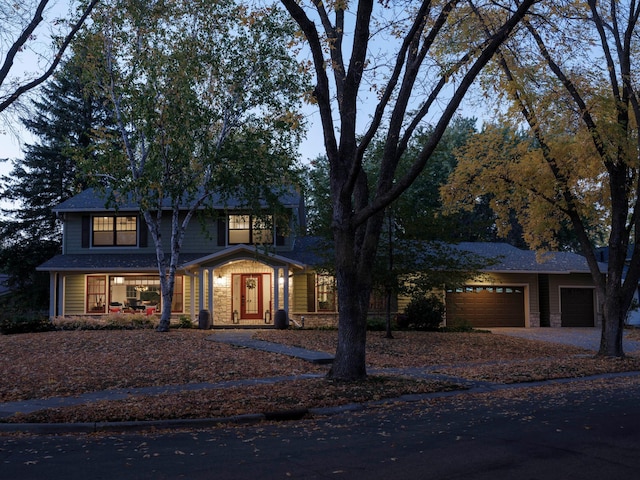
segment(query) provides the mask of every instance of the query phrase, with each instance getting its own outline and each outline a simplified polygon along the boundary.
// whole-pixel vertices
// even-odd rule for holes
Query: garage
[[[466,286],[459,288],[448,290],[446,294],[446,317],[447,325],[454,325],[463,323],[476,327],[486,328],[491,327],[525,327],[525,302],[524,287],[514,286]]]
[[[562,327],[594,327],[594,290],[590,288],[564,287],[560,289],[561,295],[561,323]]]

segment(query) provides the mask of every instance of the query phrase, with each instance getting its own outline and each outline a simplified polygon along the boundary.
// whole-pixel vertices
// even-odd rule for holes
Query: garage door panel
[[[476,327],[501,327],[512,326],[525,327],[524,289],[520,287],[488,286],[490,287],[466,287],[453,291],[447,292],[446,299],[447,312],[446,316],[448,325],[463,322]]]
[[[566,288],[561,288],[561,325],[564,327],[592,327],[595,325],[593,289],[587,288]]]

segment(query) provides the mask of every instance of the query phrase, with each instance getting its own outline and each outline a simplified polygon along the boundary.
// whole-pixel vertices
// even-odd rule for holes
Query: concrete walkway
[[[234,345],[240,347],[250,348],[268,352],[281,354],[301,359],[316,364],[329,364],[333,362],[334,356],[324,352],[313,351],[298,347],[280,344],[259,340],[252,338],[253,331],[249,330],[220,330],[205,339],[218,342]]]
[[[576,346],[597,352],[599,350],[601,331],[600,327],[588,328],[550,328],[546,327],[538,328],[517,328],[493,328],[489,329],[492,333],[511,336],[528,339]],[[627,331],[625,331],[625,337],[623,337],[623,348],[625,353],[629,353],[640,352],[640,342],[626,338]]]

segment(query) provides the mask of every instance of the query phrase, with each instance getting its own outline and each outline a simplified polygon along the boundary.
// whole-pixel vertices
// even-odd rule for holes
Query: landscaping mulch
[[[328,368],[281,355],[232,346],[205,340],[212,332],[196,330],[173,330],[166,334],[151,330],[115,331],[70,331],[0,336],[0,402],[73,395],[102,390],[293,376],[311,373],[319,377],[255,385],[246,385],[159,395],[133,395],[124,400],[94,402],[74,407],[42,410],[28,415],[18,415],[4,420],[12,422],[90,422],[217,417],[333,406],[381,400],[407,394],[436,392],[463,388],[464,379],[504,383],[527,382],[552,378],[580,377],[600,373],[640,370],[640,359],[634,355],[621,360],[596,358],[592,352],[573,347],[484,333],[394,332],[394,339],[387,339],[382,332],[369,332],[367,347],[368,370],[418,368],[424,372],[459,377],[461,381],[410,377],[380,373],[360,382],[342,383],[323,378]],[[331,353],[335,352],[337,331],[264,330],[255,332],[255,338]]]

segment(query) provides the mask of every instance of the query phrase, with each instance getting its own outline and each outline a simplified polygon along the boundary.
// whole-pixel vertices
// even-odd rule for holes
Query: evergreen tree
[[[109,124],[109,117],[102,99],[96,97],[88,87],[89,83],[83,78],[83,65],[86,59],[86,50],[82,47],[74,48],[74,54],[43,89],[41,97],[33,102],[33,115],[22,120],[25,127],[38,138],[38,142],[24,146],[24,159],[13,159],[13,168],[9,175],[2,177],[1,197],[12,205],[1,211],[7,219],[2,222],[0,230],[3,247],[7,248],[14,244],[43,240],[59,241],[61,234],[52,211],[52,207],[79,192],[84,186],[85,182],[78,174],[76,158],[90,156],[94,129]]]
[[[60,250],[61,232],[52,210],[54,206],[81,191],[86,182],[79,174],[76,159],[92,156],[94,132],[101,130],[109,131],[109,116],[102,99],[98,98],[87,86],[83,66],[86,62],[86,48],[79,45],[85,45],[88,39],[84,38],[73,51],[73,55],[42,89],[42,94],[33,103],[33,115],[22,120],[25,127],[38,138],[36,143],[24,146],[24,159],[14,159],[12,171],[1,179],[0,196],[10,206],[2,209],[3,218],[0,224],[0,271],[9,275],[8,284],[14,292],[5,303],[3,311],[7,313],[30,310],[46,310],[48,298],[48,275],[34,271],[37,266]]]

